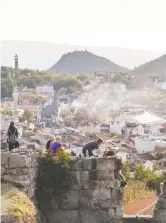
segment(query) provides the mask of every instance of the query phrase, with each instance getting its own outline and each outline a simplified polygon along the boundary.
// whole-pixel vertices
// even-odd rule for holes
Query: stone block
[[[89,180],[93,181],[97,181],[98,179],[98,171],[96,170],[91,170],[93,171],[89,171]]]
[[[113,208],[109,208],[108,210],[108,214],[110,218],[114,218],[115,216],[115,209]]]
[[[77,191],[69,191],[66,196],[68,197],[64,200],[63,200],[61,205],[60,206],[61,209],[72,210],[77,210],[79,207],[79,192]]]
[[[29,168],[28,175],[31,179],[34,179],[36,177],[37,171],[35,168]]]
[[[122,207],[118,207],[114,210],[117,210],[115,212],[115,216],[118,217],[122,217],[123,215],[123,208]]]
[[[98,180],[104,180],[108,181],[109,180],[113,180],[114,178],[114,172],[110,170],[106,170],[104,171],[97,171],[97,176]]]
[[[88,181],[89,179],[89,171],[81,171],[81,181]]]
[[[81,170],[81,159],[77,158],[71,161],[71,170],[78,171],[76,170]]]
[[[31,198],[34,196],[35,192],[35,188],[33,187],[29,187],[27,193],[28,193],[28,197]]]
[[[49,223],[56,223],[54,222],[59,223],[81,223],[79,216],[79,212],[75,210],[66,211],[58,210],[53,212],[48,212],[47,216],[48,220]]]
[[[91,170],[92,168],[92,159],[82,159],[81,165],[81,169],[84,171]]]
[[[114,188],[114,180],[103,180],[99,181],[99,187],[106,188]]]
[[[4,175],[3,179],[5,180],[3,181],[11,182],[12,181],[12,177],[9,175]]]
[[[96,169],[99,170],[104,170],[102,171],[108,170],[112,170],[110,171],[116,170],[116,166],[115,163],[116,159],[115,158],[111,158],[111,157],[109,158],[100,158],[96,159],[96,163],[97,161],[96,165]]]
[[[107,211],[81,211],[83,210],[79,211],[80,213],[81,223],[110,223],[110,219],[108,214]]]
[[[29,167],[30,161],[27,156],[23,155],[21,156],[18,154],[13,154],[15,153],[11,154],[10,153],[9,160],[9,166],[10,168],[25,167]]]
[[[77,181],[75,180],[71,182],[72,191],[73,190],[80,190],[81,188],[81,181]]]
[[[122,202],[118,201],[115,201],[111,199],[106,199],[108,200],[98,200],[98,204],[100,209],[108,209],[122,206]]]
[[[80,193],[80,209],[86,209],[87,210],[91,208],[91,203],[90,202],[92,199],[91,191],[89,190],[82,190],[81,188]]]
[[[12,175],[18,175],[18,169],[11,169],[10,172]],[[23,175],[23,174],[22,173],[22,175]]]
[[[111,199],[111,190],[106,188],[97,188],[99,189],[92,190],[92,197],[93,199],[97,199],[102,200]]]
[[[1,153],[1,165],[7,165],[8,167],[8,164],[9,162],[8,163],[9,159],[8,161],[9,158],[7,154],[5,153]]]
[[[93,199],[90,201],[91,207],[93,210],[98,209],[98,201],[99,200]]]
[[[81,181],[81,171],[75,171],[75,177],[77,181]]]
[[[18,168],[17,171],[18,175],[27,175],[29,171],[29,169],[27,168]]]
[[[2,175],[5,174],[6,170],[2,165],[1,167],[1,173]]]
[[[120,188],[120,184],[121,184],[120,180],[116,179],[114,179],[113,182],[113,188]]]
[[[13,175],[12,177],[12,181],[16,182],[27,181],[29,179],[28,175],[24,175],[20,176],[16,175],[18,176]]]
[[[113,188],[112,190],[111,188],[111,193],[112,197],[111,195],[112,199],[120,201],[124,200],[123,199],[123,189],[121,188]]]
[[[67,178],[70,180],[76,180],[76,171],[69,171],[68,174]]]
[[[158,210],[162,209],[166,209],[166,199],[165,198],[161,196],[160,198],[159,196],[159,198],[156,205],[157,209],[160,209]]]
[[[99,188],[99,181],[81,181],[81,188],[83,189],[87,189],[92,190],[98,188]]]
[[[31,143],[27,145],[27,148],[30,149],[36,149],[36,147],[35,143]]]

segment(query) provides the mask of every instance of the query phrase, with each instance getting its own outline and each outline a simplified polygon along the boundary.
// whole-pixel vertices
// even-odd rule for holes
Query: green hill
[[[156,59],[139,66],[136,68],[135,69],[135,70],[130,73],[133,75],[149,76],[166,77],[166,54]]]
[[[103,57],[100,57],[87,51],[74,51],[63,55],[58,62],[49,69],[52,73],[56,73],[73,74],[92,74],[97,71],[101,71],[120,72],[127,72],[130,70],[126,68],[118,65],[115,63]]]

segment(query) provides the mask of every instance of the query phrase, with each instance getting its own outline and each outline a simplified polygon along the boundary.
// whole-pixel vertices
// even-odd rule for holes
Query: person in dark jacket
[[[18,138],[18,131],[16,127],[14,126],[14,122],[11,122],[7,133],[8,138],[7,141],[9,144],[9,151],[10,151],[15,148],[18,148],[19,147]]]
[[[88,150],[88,154],[90,158],[92,156],[96,157],[98,156],[94,155],[92,151],[99,148],[99,147],[103,142],[103,140],[101,139],[96,140],[98,141],[94,141],[90,142],[83,146],[83,150],[82,151],[85,157],[86,157],[86,153]]]
[[[47,141],[46,148],[47,152],[50,148],[50,146],[51,142],[55,141],[55,136],[53,135],[51,135],[49,140]]]

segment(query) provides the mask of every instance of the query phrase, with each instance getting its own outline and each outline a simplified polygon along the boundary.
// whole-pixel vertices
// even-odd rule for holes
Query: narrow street
[[[154,196],[148,199],[140,200],[138,200],[136,201],[128,204],[124,206],[124,211],[125,215],[153,215],[153,211],[155,207],[155,201],[157,201],[158,197],[156,196]]]

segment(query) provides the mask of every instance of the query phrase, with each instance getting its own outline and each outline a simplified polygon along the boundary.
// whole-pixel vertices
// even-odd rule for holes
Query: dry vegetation
[[[25,223],[36,223],[36,213],[37,215],[36,209],[34,205],[31,200],[27,197],[25,193],[14,187],[8,184],[2,184],[1,191],[2,189],[2,222]]]
[[[128,204],[129,203],[133,202],[137,200],[141,200],[153,197],[154,195],[155,197],[155,191],[153,191],[149,190],[144,182],[138,181],[131,181],[127,183],[129,184],[128,185],[125,189],[124,193],[124,197],[123,202],[124,200],[124,205]]]

